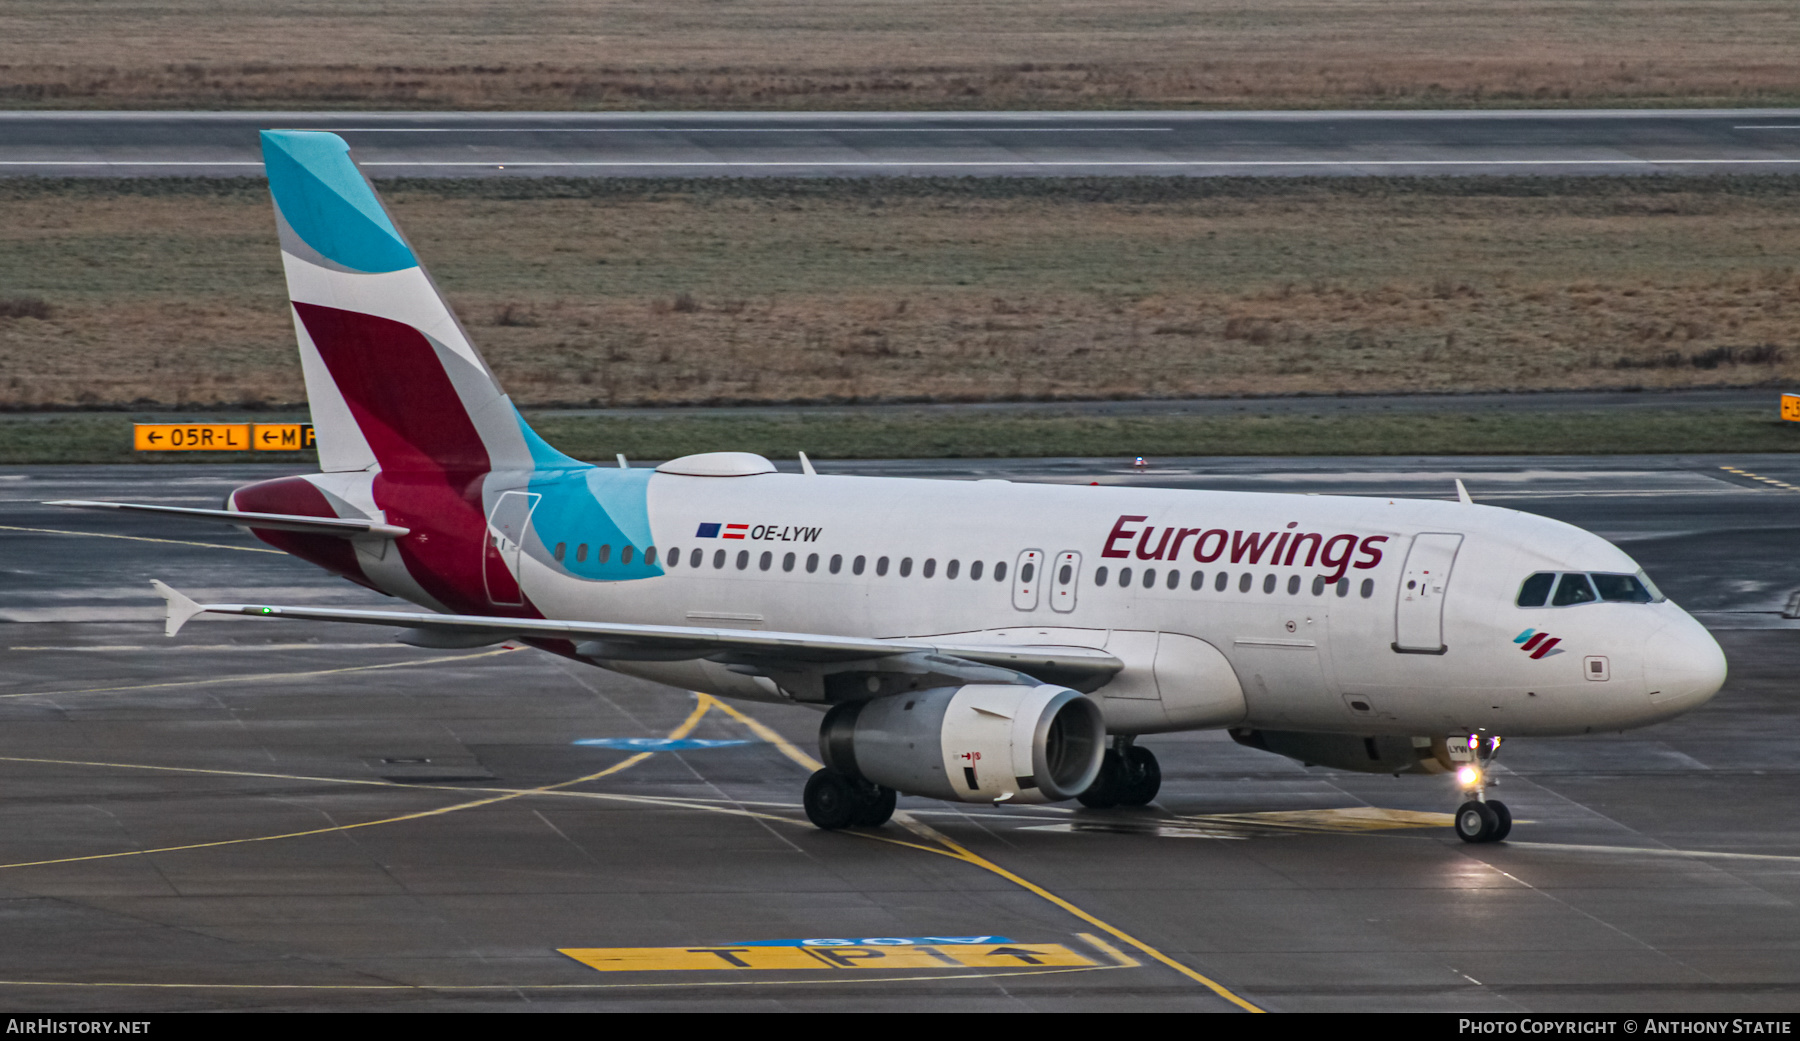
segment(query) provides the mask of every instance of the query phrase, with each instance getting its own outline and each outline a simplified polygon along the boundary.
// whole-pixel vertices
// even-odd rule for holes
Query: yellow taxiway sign
[[[134,426],[134,449],[140,451],[296,451],[314,448],[314,427],[309,423],[263,424],[163,424],[141,423]]]

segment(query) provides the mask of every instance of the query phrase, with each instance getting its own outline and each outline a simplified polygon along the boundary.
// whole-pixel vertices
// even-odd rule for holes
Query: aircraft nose
[[[1651,703],[1669,714],[1687,711],[1706,702],[1722,687],[1727,675],[1727,663],[1720,645],[1700,623],[1683,612],[1679,617],[1649,635],[1645,644],[1644,661],[1646,687]]]

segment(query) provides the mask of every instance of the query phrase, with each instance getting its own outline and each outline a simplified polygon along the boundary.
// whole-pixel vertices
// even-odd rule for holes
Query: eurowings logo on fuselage
[[[1535,660],[1562,653],[1557,647],[1561,638],[1551,637],[1528,627],[1512,641]]]
[[[742,540],[788,542],[816,542],[823,528],[791,525],[712,522],[699,523],[695,538],[717,538],[729,540]]]

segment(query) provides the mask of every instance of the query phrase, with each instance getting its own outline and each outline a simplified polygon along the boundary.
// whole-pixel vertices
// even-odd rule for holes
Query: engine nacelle
[[[832,768],[908,794],[965,802],[1045,802],[1072,798],[1090,786],[1098,774],[1105,750],[1105,725],[1099,705],[1072,689],[1049,685],[972,684],[953,688],[937,688],[841,704],[827,713],[820,734],[821,758]]]
[[[1442,773],[1455,767],[1445,738],[1378,736],[1233,728],[1228,732],[1237,743],[1292,758],[1308,766],[1319,765],[1341,770],[1374,773]]]

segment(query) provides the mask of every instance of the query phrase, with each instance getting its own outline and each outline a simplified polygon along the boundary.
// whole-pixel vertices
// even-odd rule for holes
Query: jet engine
[[[1098,775],[1105,750],[1105,728],[1100,706],[1073,689],[1050,685],[970,684],[881,697],[836,705],[821,724],[821,758],[832,769],[908,794],[965,802],[1045,802],[1071,798],[1088,788]]]

